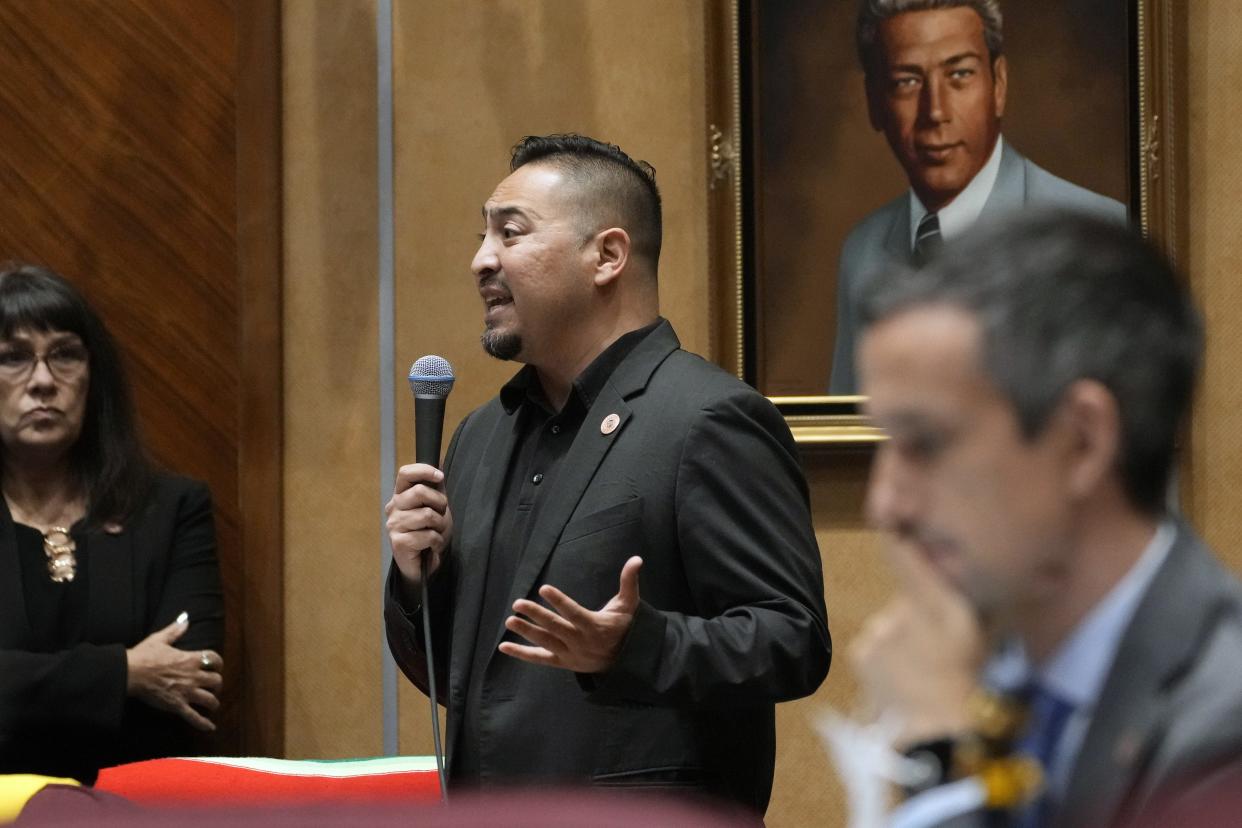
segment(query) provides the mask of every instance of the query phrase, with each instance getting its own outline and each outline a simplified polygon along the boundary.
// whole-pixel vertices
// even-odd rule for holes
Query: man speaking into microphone
[[[484,308],[483,347],[495,357],[525,364],[495,398],[463,419],[446,452],[444,473],[419,463],[400,468],[386,520],[394,557],[384,600],[388,639],[397,662],[417,687],[427,689],[420,601],[420,558],[425,552],[437,684],[446,695],[449,785],[459,788],[509,784],[579,784],[708,792],[764,812],[770,796],[775,754],[774,703],[811,694],[827,674],[831,652],[820,561],[795,445],[781,415],[762,394],[680,346],[671,325],[658,314],[657,267],[661,243],[661,203],[652,168],[611,145],[575,134],[524,138],[513,150],[511,170],[483,206],[483,234],[471,267]]]

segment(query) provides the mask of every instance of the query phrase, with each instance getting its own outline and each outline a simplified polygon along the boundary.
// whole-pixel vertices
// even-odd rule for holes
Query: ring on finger
[[[211,670],[211,659],[207,651],[200,651],[200,664],[204,670]]]

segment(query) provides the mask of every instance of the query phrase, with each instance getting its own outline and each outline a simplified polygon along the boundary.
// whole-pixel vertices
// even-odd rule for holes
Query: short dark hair
[[[877,45],[880,23],[901,13],[965,7],[975,11],[983,22],[984,39],[989,51],[989,64],[994,63],[1003,53],[1003,20],[998,0],[860,0],[855,34],[857,51],[861,65],[868,77],[872,76],[878,68]]]
[[[0,264],[0,337],[7,339],[22,329],[76,333],[90,355],[90,375],[82,430],[70,453],[70,462],[83,487],[87,501],[87,527],[93,529],[110,522],[122,523],[135,512],[148,492],[151,481],[151,467],[139,437],[131,397],[116,346],[102,322],[70,282],[49,269],[27,264]]]
[[[648,259],[654,271],[657,267],[662,243],[662,206],[653,166],[644,161],[636,161],[617,146],[578,134],[555,134],[546,136],[525,136],[513,147],[510,166],[511,171],[534,162],[547,163],[556,166],[571,180],[585,188],[596,205],[605,204],[617,210],[616,218],[623,223],[637,254]]]
[[[884,270],[862,291],[861,314],[863,327],[915,306],[945,304],[969,311],[981,325],[981,359],[990,380],[1013,404],[1025,436],[1030,440],[1040,433],[1067,388],[1078,379],[1093,379],[1104,385],[1116,399],[1121,421],[1119,473],[1131,505],[1148,514],[1162,512],[1173,463],[1176,436],[1191,400],[1203,348],[1202,323],[1185,288],[1163,255],[1135,232],[1119,224],[1062,210],[1028,211],[946,247],[938,258],[917,273],[897,268]]]

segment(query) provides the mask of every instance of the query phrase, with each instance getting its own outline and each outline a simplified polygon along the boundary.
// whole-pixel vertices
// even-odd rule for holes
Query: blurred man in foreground
[[[898,825],[982,825],[987,811],[1005,814],[1012,825],[1101,826],[1131,822],[1153,800],[1242,759],[1242,587],[1166,504],[1176,437],[1189,402],[1202,350],[1200,320],[1164,259],[1132,233],[1102,220],[1033,212],[985,237],[962,241],[917,274],[888,273],[866,291],[859,368],[869,413],[890,437],[876,456],[868,500],[869,518],[888,533],[899,587],[891,603],[869,621],[852,651],[870,703],[901,723],[900,746],[926,770],[893,817]]]
[[[425,688],[419,559],[426,549],[439,687],[447,687],[449,779],[456,786],[578,784],[714,794],[763,813],[771,792],[775,749],[774,703],[813,693],[828,671],[830,652],[820,561],[795,444],[782,416],[765,396],[681,347],[669,323],[658,315],[657,267],[661,243],[661,207],[653,170],[610,144],[571,135],[526,138],[514,150],[510,172],[484,204],[482,241],[471,266],[486,321],[482,345],[493,356],[526,364],[494,399],[465,418],[447,450],[445,474],[420,463],[400,469],[387,518],[394,557],[385,609],[389,641],[398,663],[415,684]]]

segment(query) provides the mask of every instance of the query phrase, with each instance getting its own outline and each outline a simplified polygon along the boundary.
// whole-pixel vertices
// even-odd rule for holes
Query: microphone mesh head
[[[408,380],[411,390],[416,397],[446,398],[452,389],[455,379],[449,362],[438,355],[426,355],[415,361],[410,369]]]

